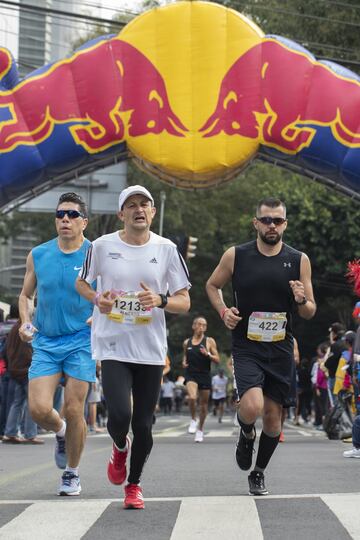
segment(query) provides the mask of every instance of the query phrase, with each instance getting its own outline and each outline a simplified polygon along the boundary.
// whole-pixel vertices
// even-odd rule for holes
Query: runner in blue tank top
[[[311,280],[311,264],[306,255],[283,243],[282,237],[287,225],[286,208],[283,202],[274,198],[267,198],[259,202],[253,224],[257,232],[257,240],[227,250],[207,283],[207,292],[212,305],[218,312],[226,327],[232,330],[232,352],[235,377],[239,399],[237,418],[241,429],[236,449],[236,461],[241,470],[251,469],[254,443],[256,435],[255,420],[262,414],[263,422],[255,467],[248,477],[250,495],[267,495],[264,480],[264,472],[279,441],[283,405],[287,404],[290,392],[294,352],[292,330],[292,313],[296,308],[300,316],[306,319],[312,318],[316,311]],[[225,305],[221,291],[227,282],[232,282],[233,292],[233,304],[230,308]]]
[[[56,211],[55,223],[58,236],[51,240],[32,249],[28,256],[23,287],[19,299],[19,308],[22,325],[19,330],[20,337],[25,341],[32,341],[33,351],[32,363],[29,372],[29,405],[32,417],[43,429],[56,432],[55,460],[58,467],[64,470],[58,492],[59,495],[79,495],[81,491],[78,469],[81,455],[85,443],[86,426],[84,418],[84,405],[90,382],[94,382],[96,365],[91,356],[90,341],[90,327],[86,322],[92,314],[92,304],[78,295],[75,286],[75,280],[81,269],[90,243],[83,234],[88,222],[86,204],[76,193],[65,193],[60,197]],[[53,396],[58,385],[65,376],[64,407],[65,422],[53,407]],[[37,305],[33,321],[31,322],[32,305],[36,289]]]

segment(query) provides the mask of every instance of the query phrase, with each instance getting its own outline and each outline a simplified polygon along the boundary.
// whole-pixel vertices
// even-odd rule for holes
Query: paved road
[[[208,416],[206,435],[203,443],[195,444],[191,435],[187,434],[187,416],[158,417],[155,427],[154,448],[144,472],[142,482],[146,505],[145,511],[126,511],[122,509],[123,489],[107,483],[106,465],[112,443],[106,434],[89,436],[81,467],[81,481],[83,490],[81,498],[60,498],[55,495],[61,473],[53,464],[53,435],[45,436],[46,444],[40,447],[0,445],[0,539],[13,540],[129,540],[261,540],[303,540],[315,537],[319,540],[335,540],[360,539],[360,521],[357,513],[360,506],[359,477],[360,460],[342,458],[342,451],[350,447],[339,441],[328,441],[324,434],[307,427],[297,427],[287,424],[285,428],[286,442],[279,446],[266,475],[266,483],[271,496],[254,498],[248,495],[247,474],[238,469],[234,460],[234,447],[237,431],[229,415],[221,425],[212,416]]]

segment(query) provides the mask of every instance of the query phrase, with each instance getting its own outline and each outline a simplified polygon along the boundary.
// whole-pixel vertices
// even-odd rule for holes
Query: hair
[[[285,205],[280,199],[272,197],[267,197],[269,198],[264,198],[259,201],[256,208],[256,215],[259,215],[260,210],[262,206],[266,206],[270,208],[276,208],[280,206],[282,206],[284,210],[285,215],[286,217],[286,207]]]
[[[341,323],[337,322],[330,324],[330,329],[336,337],[341,337],[344,335],[345,331],[345,327]]]
[[[207,321],[205,317],[201,315],[196,316],[193,320],[192,324],[196,323],[198,319],[204,319],[207,324]]]
[[[324,354],[327,352],[329,345],[327,342],[323,342],[321,343],[316,347],[321,350],[320,351]]]
[[[58,202],[57,207],[58,208],[60,204],[61,204],[65,202],[70,202],[78,205],[81,213],[83,214],[83,217],[87,218],[88,216],[88,211],[87,206],[82,197],[74,192],[68,192],[61,195]]]

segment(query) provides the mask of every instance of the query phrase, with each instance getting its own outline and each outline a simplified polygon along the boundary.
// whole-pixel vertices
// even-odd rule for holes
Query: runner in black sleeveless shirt
[[[201,317],[196,317],[192,324],[193,336],[185,340],[183,344],[184,351],[183,366],[186,370],[185,375],[185,382],[188,394],[189,406],[191,417],[191,421],[188,429],[189,433],[195,433],[195,442],[203,442],[203,428],[208,410],[208,405],[211,388],[211,362],[219,363],[219,356],[215,340],[210,337],[206,337],[207,322],[205,318]],[[199,414],[199,422],[196,418],[196,408],[197,394],[199,394],[200,409]]]
[[[290,389],[293,358],[292,314],[296,308],[300,316],[306,319],[312,318],[316,311],[311,281],[311,265],[307,256],[282,242],[282,237],[287,225],[285,205],[279,199],[270,198],[259,201],[253,223],[257,233],[257,240],[227,250],[205,286],[210,300],[227,327],[232,330],[232,350],[236,383],[240,401],[237,414],[240,427],[240,434],[236,449],[236,460],[242,470],[251,469],[253,449],[256,436],[255,423],[258,416],[263,415],[263,425],[255,467],[248,477],[250,494],[267,495],[264,480],[264,471],[278,443],[281,429],[282,406],[286,404]],[[229,309],[224,303],[221,290],[231,280],[233,291],[233,305]]]

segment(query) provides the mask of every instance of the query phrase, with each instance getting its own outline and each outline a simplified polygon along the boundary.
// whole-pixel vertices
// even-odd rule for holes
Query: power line
[[[360,27],[360,23],[354,23],[352,22],[329,18],[317,15],[310,15],[306,14],[275,7],[273,6],[268,6],[264,4],[250,4],[247,2],[243,2],[240,0],[237,3],[246,7],[259,10],[260,9],[264,10],[283,14],[287,16],[300,17],[306,19],[310,19],[320,21],[325,21],[333,24],[349,26],[357,28]]]
[[[8,5],[9,6],[13,6],[21,11],[31,11],[44,14],[52,15],[56,15],[65,17],[72,18],[79,20],[89,21],[95,23],[99,23],[113,25],[121,27],[125,26],[126,23],[120,21],[87,15],[83,15],[78,13],[74,13],[48,8],[21,3],[22,4],[17,4],[8,0],[0,0],[0,4]]]

